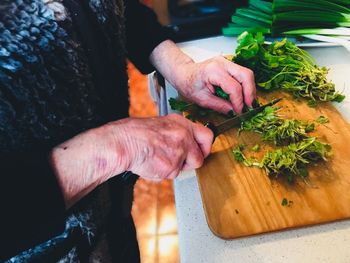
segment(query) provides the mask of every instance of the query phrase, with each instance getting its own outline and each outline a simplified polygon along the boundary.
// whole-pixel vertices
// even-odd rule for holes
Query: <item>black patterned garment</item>
[[[0,161],[1,189],[0,193],[1,215],[0,220],[1,236],[0,261],[17,262],[110,262],[139,261],[134,228],[130,213],[134,179],[125,183],[118,176],[99,187],[68,211],[65,211],[63,198],[48,159],[49,151],[56,145],[87,129],[99,126],[109,121],[128,117],[128,98],[126,64],[126,56],[143,72],[147,73],[153,70],[148,60],[150,54],[156,46],[167,38],[166,32],[158,23],[154,14],[136,0],[0,0]],[[133,259],[126,256],[134,255]]]

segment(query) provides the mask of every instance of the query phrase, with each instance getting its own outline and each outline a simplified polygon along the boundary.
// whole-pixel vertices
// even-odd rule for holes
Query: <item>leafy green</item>
[[[193,103],[189,103],[185,101],[178,100],[174,98],[170,98],[169,101],[170,106],[172,110],[176,110],[182,112],[186,110],[188,108],[193,105]]]
[[[307,105],[311,108],[315,108],[317,105],[317,101],[315,100],[309,100],[307,103]]]
[[[307,177],[308,174],[307,169],[308,164],[317,162],[321,160],[327,160],[327,157],[331,155],[331,147],[329,144],[323,143],[319,141],[314,137],[308,137],[297,143],[291,144],[287,146],[274,150],[266,152],[263,158],[260,163],[260,167],[264,169],[268,175],[277,177],[282,176],[287,177],[288,181],[293,181],[296,176],[299,176],[303,178]]]
[[[291,207],[293,203],[293,201],[286,199],[288,198],[283,198],[281,202],[282,207],[283,206],[286,206]]]
[[[229,100],[229,95],[224,91],[223,91],[221,87],[215,86],[215,95],[222,98],[226,100]]]
[[[252,147],[252,151],[257,152],[261,151],[260,150],[260,146],[261,145],[257,144]]]
[[[255,166],[259,166],[259,164],[256,159],[255,157],[248,158],[244,155],[243,151],[245,146],[241,144],[232,149],[232,152],[234,157],[236,161],[241,162],[246,166],[248,167]]]
[[[240,130],[249,131],[253,131],[261,134],[262,140],[272,142],[276,145],[284,145],[290,143],[294,143],[299,141],[303,139],[307,136],[306,134],[314,130],[314,124],[305,121],[290,119],[283,119],[277,114],[278,108],[274,107],[266,107],[263,112],[257,114],[248,120],[242,122]]]
[[[328,68],[320,67],[316,65],[312,57],[305,51],[299,48],[293,43],[286,39],[280,41],[276,41],[268,46],[264,46],[264,38],[261,32],[255,34],[244,32],[238,38],[238,46],[233,61],[236,63],[249,68],[253,70],[255,74],[255,79],[258,87],[264,90],[284,90],[290,92],[296,97],[301,97],[307,99],[309,106],[316,106],[317,101],[333,101],[340,102],[344,100],[345,96],[336,91],[334,83],[327,81]]]
[[[329,119],[327,117],[320,115],[322,116],[320,116],[316,119],[316,123],[317,121],[320,125],[321,124],[329,123]]]
[[[283,206],[287,206],[288,204],[288,199],[287,198],[283,198],[281,204]]]
[[[181,112],[185,112],[187,113],[186,118],[187,118],[193,121],[197,121],[209,116],[210,114],[214,113],[214,111],[210,109],[204,108],[194,103],[190,103],[179,99],[171,98],[168,100],[171,108],[173,110]],[[231,111],[226,114],[218,113],[216,114],[219,114],[226,118],[231,118],[235,116],[233,111]]]
[[[246,159],[242,151],[243,149],[244,148],[240,145],[236,147],[232,150],[232,154],[233,153],[235,160],[237,160],[239,162],[244,162]]]

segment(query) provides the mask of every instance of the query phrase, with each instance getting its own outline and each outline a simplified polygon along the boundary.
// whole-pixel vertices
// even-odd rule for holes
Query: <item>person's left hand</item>
[[[243,105],[245,104],[251,108],[256,95],[256,91],[253,72],[249,69],[236,64],[222,57],[216,57],[200,63],[188,63],[182,64],[179,70],[175,84],[176,87],[181,94],[193,102],[203,107],[212,109],[226,114],[232,110],[236,113],[242,113]],[[215,91],[214,85],[220,87],[229,95],[230,100],[228,101],[214,95]]]
[[[209,108],[222,113],[226,114],[233,110],[236,113],[241,113],[244,104],[251,107],[256,95],[256,90],[253,72],[249,69],[236,64],[228,60],[221,56],[210,59],[200,63],[196,63],[188,56],[184,53],[170,40],[166,40],[159,44],[152,52],[150,56],[150,61],[161,74],[184,96],[191,101],[205,108]],[[229,96],[229,100],[225,100],[214,95],[215,91],[215,86],[221,87]]]

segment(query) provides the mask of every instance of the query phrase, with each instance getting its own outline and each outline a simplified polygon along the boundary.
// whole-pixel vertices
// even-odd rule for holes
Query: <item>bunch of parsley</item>
[[[234,57],[233,62],[249,68],[253,70],[258,87],[264,90],[275,90],[279,89],[288,91],[292,93],[297,97],[302,97],[307,99],[310,106],[315,106],[318,101],[335,101],[340,102],[344,100],[345,96],[335,91],[335,85],[327,80],[328,69],[324,67],[320,67],[316,65],[314,59],[305,51],[299,48],[292,42],[286,39],[280,41],[276,41],[268,46],[264,45],[264,37],[261,32],[255,34],[244,32],[238,38],[238,46]]]

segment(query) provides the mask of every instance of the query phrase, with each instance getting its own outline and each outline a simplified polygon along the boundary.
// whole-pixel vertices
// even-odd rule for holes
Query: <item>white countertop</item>
[[[194,170],[182,173],[174,182],[175,197],[178,226],[180,257],[181,263],[214,262],[222,263],[231,262],[242,262],[246,263],[255,262],[266,262],[270,263],[277,262],[305,262],[312,263],[329,262],[350,263],[350,220],[309,227],[264,234],[232,240],[223,240],[215,236],[209,229],[206,221],[201,198]],[[350,123],[350,53],[341,47],[324,47],[322,48],[310,48],[306,49],[316,58],[317,63],[331,68],[329,76],[339,90],[343,91],[347,97],[343,103],[334,105]],[[179,47],[196,61],[200,61],[216,55],[232,54],[236,47],[236,38],[216,37],[181,43]],[[167,82],[165,91],[161,95],[161,114],[172,112],[166,105],[167,98],[178,96],[176,92]]]

